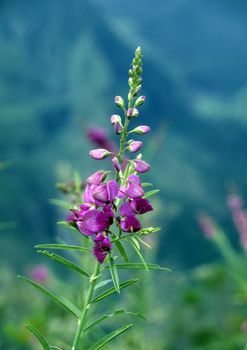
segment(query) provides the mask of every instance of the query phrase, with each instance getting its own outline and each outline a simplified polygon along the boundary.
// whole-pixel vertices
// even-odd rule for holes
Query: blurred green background
[[[212,0],[202,1],[192,0],[120,1],[107,0],[42,0],[0,0],[0,158],[2,170],[0,174],[0,220],[2,224],[0,232],[1,269],[22,272],[40,259],[33,252],[33,244],[54,240],[59,231],[56,222],[64,218],[65,212],[49,203],[49,199],[60,196],[54,184],[71,179],[76,169],[84,179],[100,165],[87,156],[91,146],[85,135],[89,126],[102,126],[112,134],[109,116],[117,111],[113,101],[116,94],[127,96],[127,74],[134,49],[140,45],[144,55],[143,92],[147,97],[147,102],[141,109],[140,124],[150,124],[153,132],[145,137],[145,159],[152,164],[152,170],[144,178],[162,190],[154,201],[156,208],[155,222],[162,228],[157,245],[157,259],[176,270],[189,269],[217,260],[218,256],[215,249],[201,235],[196,219],[197,213],[203,211],[209,213],[226,229],[233,244],[238,248],[237,236],[234,230],[225,201],[228,190],[237,185],[245,197],[247,189],[247,164],[246,160],[247,140],[247,44],[247,3],[243,0]]]

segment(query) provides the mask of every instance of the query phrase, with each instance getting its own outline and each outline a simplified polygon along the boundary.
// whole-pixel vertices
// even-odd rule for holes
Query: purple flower
[[[129,198],[133,199],[141,197],[144,195],[144,192],[142,188],[140,179],[137,175],[131,174],[133,175],[129,175],[127,181],[128,179],[128,186],[126,190],[126,194]]]
[[[46,266],[42,265],[37,265],[30,271],[30,275],[32,279],[36,282],[43,284],[47,282],[48,280],[48,268]]]
[[[111,122],[114,126],[114,131],[117,135],[121,134],[121,132],[123,128],[122,121],[121,122],[121,117],[119,115],[115,115],[115,114],[111,116]]]
[[[117,149],[116,145],[109,139],[107,132],[104,128],[94,127],[87,129],[87,136],[90,141],[95,145],[100,148],[102,148],[106,149],[111,152],[115,152]]]
[[[116,181],[115,180],[111,180],[106,183],[103,183],[97,186],[92,190],[92,194],[95,201],[97,205],[100,205],[106,203],[112,203],[114,200],[118,192],[118,185]]]
[[[120,219],[120,226],[122,230],[122,231],[127,232],[136,232],[140,230],[141,229],[141,225],[137,218],[136,217],[132,215]]]
[[[128,118],[133,117],[137,117],[139,114],[139,112],[137,108],[129,108],[127,112],[127,117],[130,117]]]
[[[139,214],[143,214],[145,213],[153,210],[153,208],[148,200],[143,198],[136,198],[130,202],[131,207],[135,213]]]
[[[137,160],[139,159],[135,160],[134,159],[135,169],[138,173],[143,173],[147,172],[151,168],[149,164],[142,160]]]
[[[94,246],[93,251],[94,255],[99,263],[102,264],[104,261],[107,255],[110,251],[112,247],[112,245],[109,238],[101,233],[100,233],[95,237],[94,242]]]
[[[80,231],[84,234],[90,236],[100,232],[102,232],[108,228],[110,224],[109,225],[109,220],[108,216],[104,213],[96,209],[91,209],[82,213],[82,214],[77,222],[77,225]]]
[[[139,141],[131,141],[128,146],[128,148],[131,153],[135,153],[135,152],[139,151],[143,144],[143,142]]]
[[[140,96],[140,98],[139,96],[135,102],[135,106],[139,106],[143,104],[145,102],[146,98],[145,96]]]
[[[95,173],[88,177],[87,182],[90,185],[98,185],[105,180],[106,176],[107,176],[107,172],[102,170],[100,170],[96,172]]]
[[[125,106],[123,98],[120,96],[116,96],[114,102],[115,100],[115,104],[120,108],[124,110],[125,108]]]
[[[132,207],[130,202],[128,201],[123,203],[122,204],[120,207],[120,215],[121,217],[134,216],[136,213]]]
[[[95,204],[95,201],[93,195],[93,191],[92,193],[93,189],[97,186],[95,185],[87,185],[83,193],[83,199],[86,203],[90,203]]]
[[[121,166],[117,158],[118,157],[114,157],[112,160],[112,163],[114,168],[118,173],[121,169]]]
[[[199,214],[197,218],[199,225],[204,235],[208,238],[212,238],[215,234],[216,232],[214,224],[211,218],[204,214]]]
[[[99,160],[101,160],[105,158],[111,154],[113,153],[108,151],[109,150],[103,149],[99,148],[101,149],[96,149],[89,151],[89,155],[94,159]]]
[[[139,126],[129,132],[130,133],[136,133],[140,135],[146,134],[146,133],[150,132],[151,128],[150,127],[145,125],[140,125],[142,126]]]

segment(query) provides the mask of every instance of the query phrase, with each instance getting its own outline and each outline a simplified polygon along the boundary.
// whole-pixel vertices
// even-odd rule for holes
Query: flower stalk
[[[78,320],[78,324],[76,333],[73,341],[72,350],[78,350],[80,339],[84,329],[86,328],[87,317],[88,311],[90,307],[90,303],[93,295],[96,282],[99,276],[100,270],[100,264],[96,261],[95,267],[93,273],[90,278],[90,282],[88,291],[86,297],[85,301],[80,318]]]

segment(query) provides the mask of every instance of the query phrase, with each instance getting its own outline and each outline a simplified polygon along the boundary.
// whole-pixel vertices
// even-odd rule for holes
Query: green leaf
[[[121,255],[126,262],[130,261],[129,260],[128,255],[122,243],[118,240],[115,241],[116,246],[118,249]]]
[[[140,249],[140,245],[136,238],[135,237],[131,237],[131,239],[133,243],[136,247],[139,251]]]
[[[19,275],[18,277],[24,280],[33,286],[47,296],[56,303],[64,308],[70,312],[75,316],[78,318],[80,317],[80,310],[72,303],[68,300],[64,298],[61,298],[57,296],[52,292],[50,291],[40,284],[33,281],[23,276],[21,276]]]
[[[154,185],[152,183],[144,182],[143,184],[142,182],[142,187],[150,187]]]
[[[143,199],[144,197],[145,199],[150,197],[158,193],[159,192],[161,191],[158,189],[154,189],[156,190],[152,190],[147,192],[143,195]]]
[[[148,272],[148,267],[145,260],[142,255],[140,251],[137,246],[133,243],[133,240],[128,240],[133,247],[140,259],[145,267],[145,268]]]
[[[111,314],[102,316],[92,323],[87,327],[84,330],[84,332],[89,330],[89,329],[93,327],[99,323],[105,320],[106,319],[113,317],[117,315],[122,315],[122,314],[134,316],[141,318],[145,320],[145,317],[140,313],[135,313],[127,311],[126,311],[123,309],[118,309],[120,310],[116,310]]]
[[[106,279],[108,280],[104,280],[100,282],[97,284],[96,285],[94,289],[95,290],[100,288],[110,283],[111,281],[112,283],[112,279]]]
[[[137,237],[138,241],[139,241],[146,247],[150,249],[152,249],[152,246],[150,245],[139,237],[138,235]]]
[[[43,335],[35,328],[32,326],[28,324],[29,325],[25,325],[28,330],[34,334],[37,339],[38,339],[44,350],[51,350],[51,349],[47,341]]]
[[[116,293],[117,293],[115,287],[113,287],[109,289],[95,297],[91,302],[91,303],[95,303],[104,299]],[[137,279],[130,279],[132,280],[128,280],[119,284],[119,290],[121,290],[128,287],[129,286],[137,282],[139,280]]]
[[[144,228],[138,231],[136,235],[145,235],[160,231],[162,229],[159,227],[146,227],[148,228]]]
[[[91,347],[90,348],[89,350],[96,350],[100,349],[114,339],[118,336],[123,333],[129,329],[133,326],[133,324],[129,324],[129,325],[124,326],[112,332],[104,337]]]
[[[57,199],[50,199],[49,202],[50,203],[56,206],[57,206],[67,209],[73,209],[74,205],[69,202],[63,200]]]
[[[66,221],[60,221],[56,223],[59,225],[61,225],[74,231],[79,231],[78,229]],[[87,237],[86,235],[85,237]]]
[[[56,346],[50,346],[50,349],[53,350],[62,350],[60,347]]]
[[[45,250],[39,250],[36,252],[44,255],[48,257],[53,260],[57,261],[58,263],[62,264],[67,267],[81,274],[81,275],[85,275],[85,276],[89,277],[89,274],[82,269],[77,265],[69,260],[59,255],[54,253],[50,253],[49,251]]]
[[[120,293],[119,284],[119,280],[118,271],[116,266],[115,261],[111,256],[109,259],[109,263],[110,271],[113,283],[115,288],[118,293]]]
[[[36,247],[34,248],[41,249],[50,249],[67,250],[77,250],[85,252],[90,252],[91,254],[91,250],[87,248],[82,247],[74,245],[62,244],[39,244],[34,246]]]
[[[165,267],[161,267],[160,265],[151,263],[146,263],[145,265],[142,263],[124,263],[122,264],[116,264],[117,268],[120,269],[146,269],[146,267],[150,270],[161,270],[169,272],[171,272],[171,270],[169,268]]]

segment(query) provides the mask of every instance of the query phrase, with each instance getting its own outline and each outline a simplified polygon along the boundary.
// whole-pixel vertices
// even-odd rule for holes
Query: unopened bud
[[[124,110],[125,108],[125,106],[123,98],[120,96],[116,96],[115,99],[115,104],[120,108]]]
[[[97,160],[101,160],[105,158],[111,154],[113,153],[108,151],[109,150],[103,149],[94,149],[89,152],[89,154],[92,158]]]
[[[139,112],[137,108],[129,108],[127,112],[127,117],[130,117],[128,118],[133,117],[137,117],[139,114]]]
[[[119,115],[115,115],[115,114],[111,116],[111,122],[114,126],[114,131],[117,135],[121,134],[123,127],[122,123],[121,118]]]
[[[135,107],[140,106],[145,102],[146,97],[144,96],[140,96],[140,98],[139,96],[135,102]]]
[[[136,133],[140,135],[148,133],[151,129],[149,126],[143,125],[141,126],[139,126],[129,132],[130,133]]]
[[[114,157],[112,160],[112,163],[114,168],[118,173],[121,169],[121,167],[119,162],[117,158],[118,157]]]
[[[130,142],[128,146],[128,148],[131,153],[135,153],[135,152],[139,151],[143,144],[143,142],[139,141],[134,141],[134,140]]]

